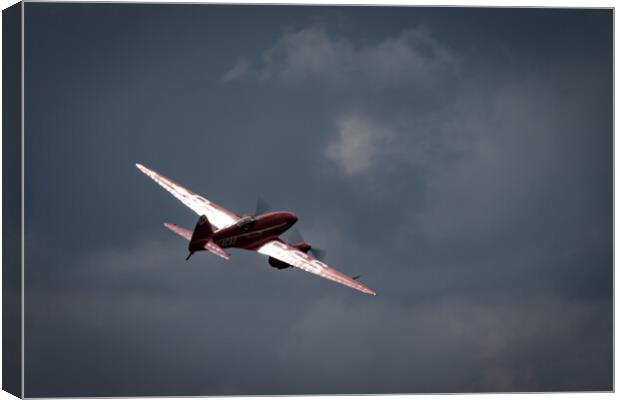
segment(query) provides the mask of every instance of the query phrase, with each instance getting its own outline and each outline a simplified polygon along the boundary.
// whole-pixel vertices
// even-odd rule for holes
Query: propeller
[[[289,238],[290,242],[294,244],[302,242],[304,242],[304,240],[301,234],[297,228],[293,228],[289,230]]]
[[[301,233],[297,228],[290,229],[289,240],[294,244],[301,243],[306,243],[306,242]],[[325,260],[327,253],[324,249],[316,247],[312,245],[309,251],[316,259],[323,261]]]
[[[254,215],[260,215],[265,213],[271,210],[271,206],[269,204],[264,198],[260,197],[258,197],[256,201],[256,206]]]
[[[315,258],[321,261],[324,261],[326,257],[326,252],[324,249],[320,248],[316,248],[313,246],[310,251],[311,252],[314,254]]]

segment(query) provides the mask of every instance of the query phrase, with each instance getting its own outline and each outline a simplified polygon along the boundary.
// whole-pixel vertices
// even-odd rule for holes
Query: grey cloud
[[[593,334],[588,325],[609,317],[609,310],[603,303],[595,304],[574,303],[568,306],[552,298],[536,299],[537,307],[531,307],[532,299],[525,301],[520,305],[461,303],[444,302],[395,308],[393,304],[379,302],[366,306],[354,306],[331,300],[320,301],[296,322],[285,337],[280,351],[280,358],[291,357],[305,359],[304,369],[314,372],[309,379],[318,382],[325,382],[336,391],[344,391],[357,384],[360,391],[410,392],[471,391],[535,391],[544,386],[554,368],[563,368],[570,379],[579,379],[577,371],[590,365],[598,370],[600,358],[610,362],[609,349],[600,342],[604,337]],[[393,374],[377,388],[370,379],[378,370],[388,368]],[[567,332],[580,338],[584,350],[573,349],[566,337]],[[523,357],[511,365],[511,360],[519,353],[537,353],[542,363],[533,362],[533,358]],[[323,368],[323,358],[325,353],[333,355],[331,368]],[[580,382],[552,382],[560,386],[579,386]],[[345,381],[339,374],[333,375],[333,371],[347,371]],[[610,379],[609,373],[599,378],[601,383]],[[451,377],[450,384],[444,380],[446,375]],[[325,318],[333,323],[324,324]]]
[[[343,175],[354,176],[361,175],[371,179],[377,175],[387,175],[398,167],[415,168],[429,168],[448,159],[461,152],[469,145],[469,138],[464,135],[460,136],[452,131],[454,123],[454,116],[450,114],[452,107],[448,106],[427,115],[418,115],[413,118],[403,114],[396,114],[393,119],[377,118],[373,111],[345,111],[334,116],[333,127],[330,131],[323,149],[323,156],[338,166]]]
[[[581,204],[583,197],[593,194],[574,192],[577,182],[586,183],[584,173],[599,180],[592,169],[610,165],[610,157],[596,157],[591,148],[599,148],[607,130],[599,104],[575,103],[572,99],[584,93],[581,87],[566,79],[535,77],[485,91],[483,95],[461,96],[452,114],[443,116],[446,133],[438,142],[450,151],[455,157],[428,164],[427,189],[428,208],[420,216],[419,221],[424,231],[431,235],[447,236],[465,234],[491,234],[505,226],[517,223],[519,219],[537,212],[541,213],[549,207],[561,210],[571,207],[576,218],[581,213],[590,213]],[[587,136],[591,146],[582,147],[581,142]],[[589,121],[600,119],[603,124],[591,125]],[[557,91],[557,87],[563,88],[563,95]]]
[[[576,217],[576,223],[592,214],[584,205],[596,194],[592,192],[578,192],[574,188],[591,180],[605,179],[597,173],[611,166],[611,153],[596,155],[604,146],[609,125],[602,102],[593,96],[601,82],[591,77],[588,85],[562,76],[550,77],[539,75],[525,77],[508,83],[482,76],[475,77],[459,88],[454,98],[423,114],[391,113],[392,118],[377,117],[375,112],[344,112],[334,117],[335,126],[324,145],[324,157],[337,165],[344,176],[364,176],[372,186],[386,179],[397,169],[417,170],[424,175],[425,208],[415,211],[415,224],[427,235],[434,237],[486,236],[519,223],[521,219],[533,212],[546,213],[551,206],[561,213],[570,212]],[[603,222],[600,217],[589,218],[589,223],[596,225]],[[574,102],[579,96],[591,100],[583,102]]]
[[[230,70],[226,72],[222,78],[222,82],[227,82],[243,78],[247,76],[250,72],[250,65],[247,59],[239,57],[234,66]]]
[[[448,73],[454,73],[458,68],[457,58],[451,49],[434,38],[428,28],[424,26],[404,30],[397,35],[375,43],[358,45],[347,38],[329,34],[324,27],[313,25],[297,31],[284,33],[274,45],[263,52],[262,63],[254,73],[262,79],[282,79],[286,81],[297,81],[315,77],[335,81],[350,81],[354,79],[368,79],[381,82],[419,81],[434,80],[438,77]],[[237,77],[238,71],[247,69],[247,64],[239,61],[224,76],[225,81]]]

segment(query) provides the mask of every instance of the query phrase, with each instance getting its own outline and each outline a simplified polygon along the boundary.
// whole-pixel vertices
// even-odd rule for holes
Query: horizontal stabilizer
[[[211,240],[206,243],[205,248],[207,250],[227,260],[230,259],[230,254],[223,250],[221,247]]]
[[[192,235],[192,232],[177,225],[169,223],[164,223],[164,226],[170,230],[174,232],[188,240],[190,240]]]

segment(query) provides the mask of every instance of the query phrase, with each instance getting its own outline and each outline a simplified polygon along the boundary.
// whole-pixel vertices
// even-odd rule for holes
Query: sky
[[[322,394],[612,390],[613,344],[612,151],[612,10],[379,7],[257,6],[26,3],[25,8],[25,391],[26,397],[175,395]],[[347,275],[358,275],[378,296],[368,296],[298,270],[271,268],[263,255],[235,249],[229,262],[204,252],[185,262],[187,243],[161,226],[164,221],[191,228],[198,217],[135,168],[138,161],[237,213],[252,212],[260,195],[276,209],[296,212],[305,240],[328,251],[326,262]]]

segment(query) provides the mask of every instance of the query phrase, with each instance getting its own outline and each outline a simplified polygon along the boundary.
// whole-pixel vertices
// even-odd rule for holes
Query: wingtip
[[[372,296],[376,296],[376,292],[368,287],[365,286],[360,290],[364,293]]]
[[[145,167],[141,164],[140,163],[136,163],[135,165],[139,170],[144,172],[146,169],[146,167]]]

